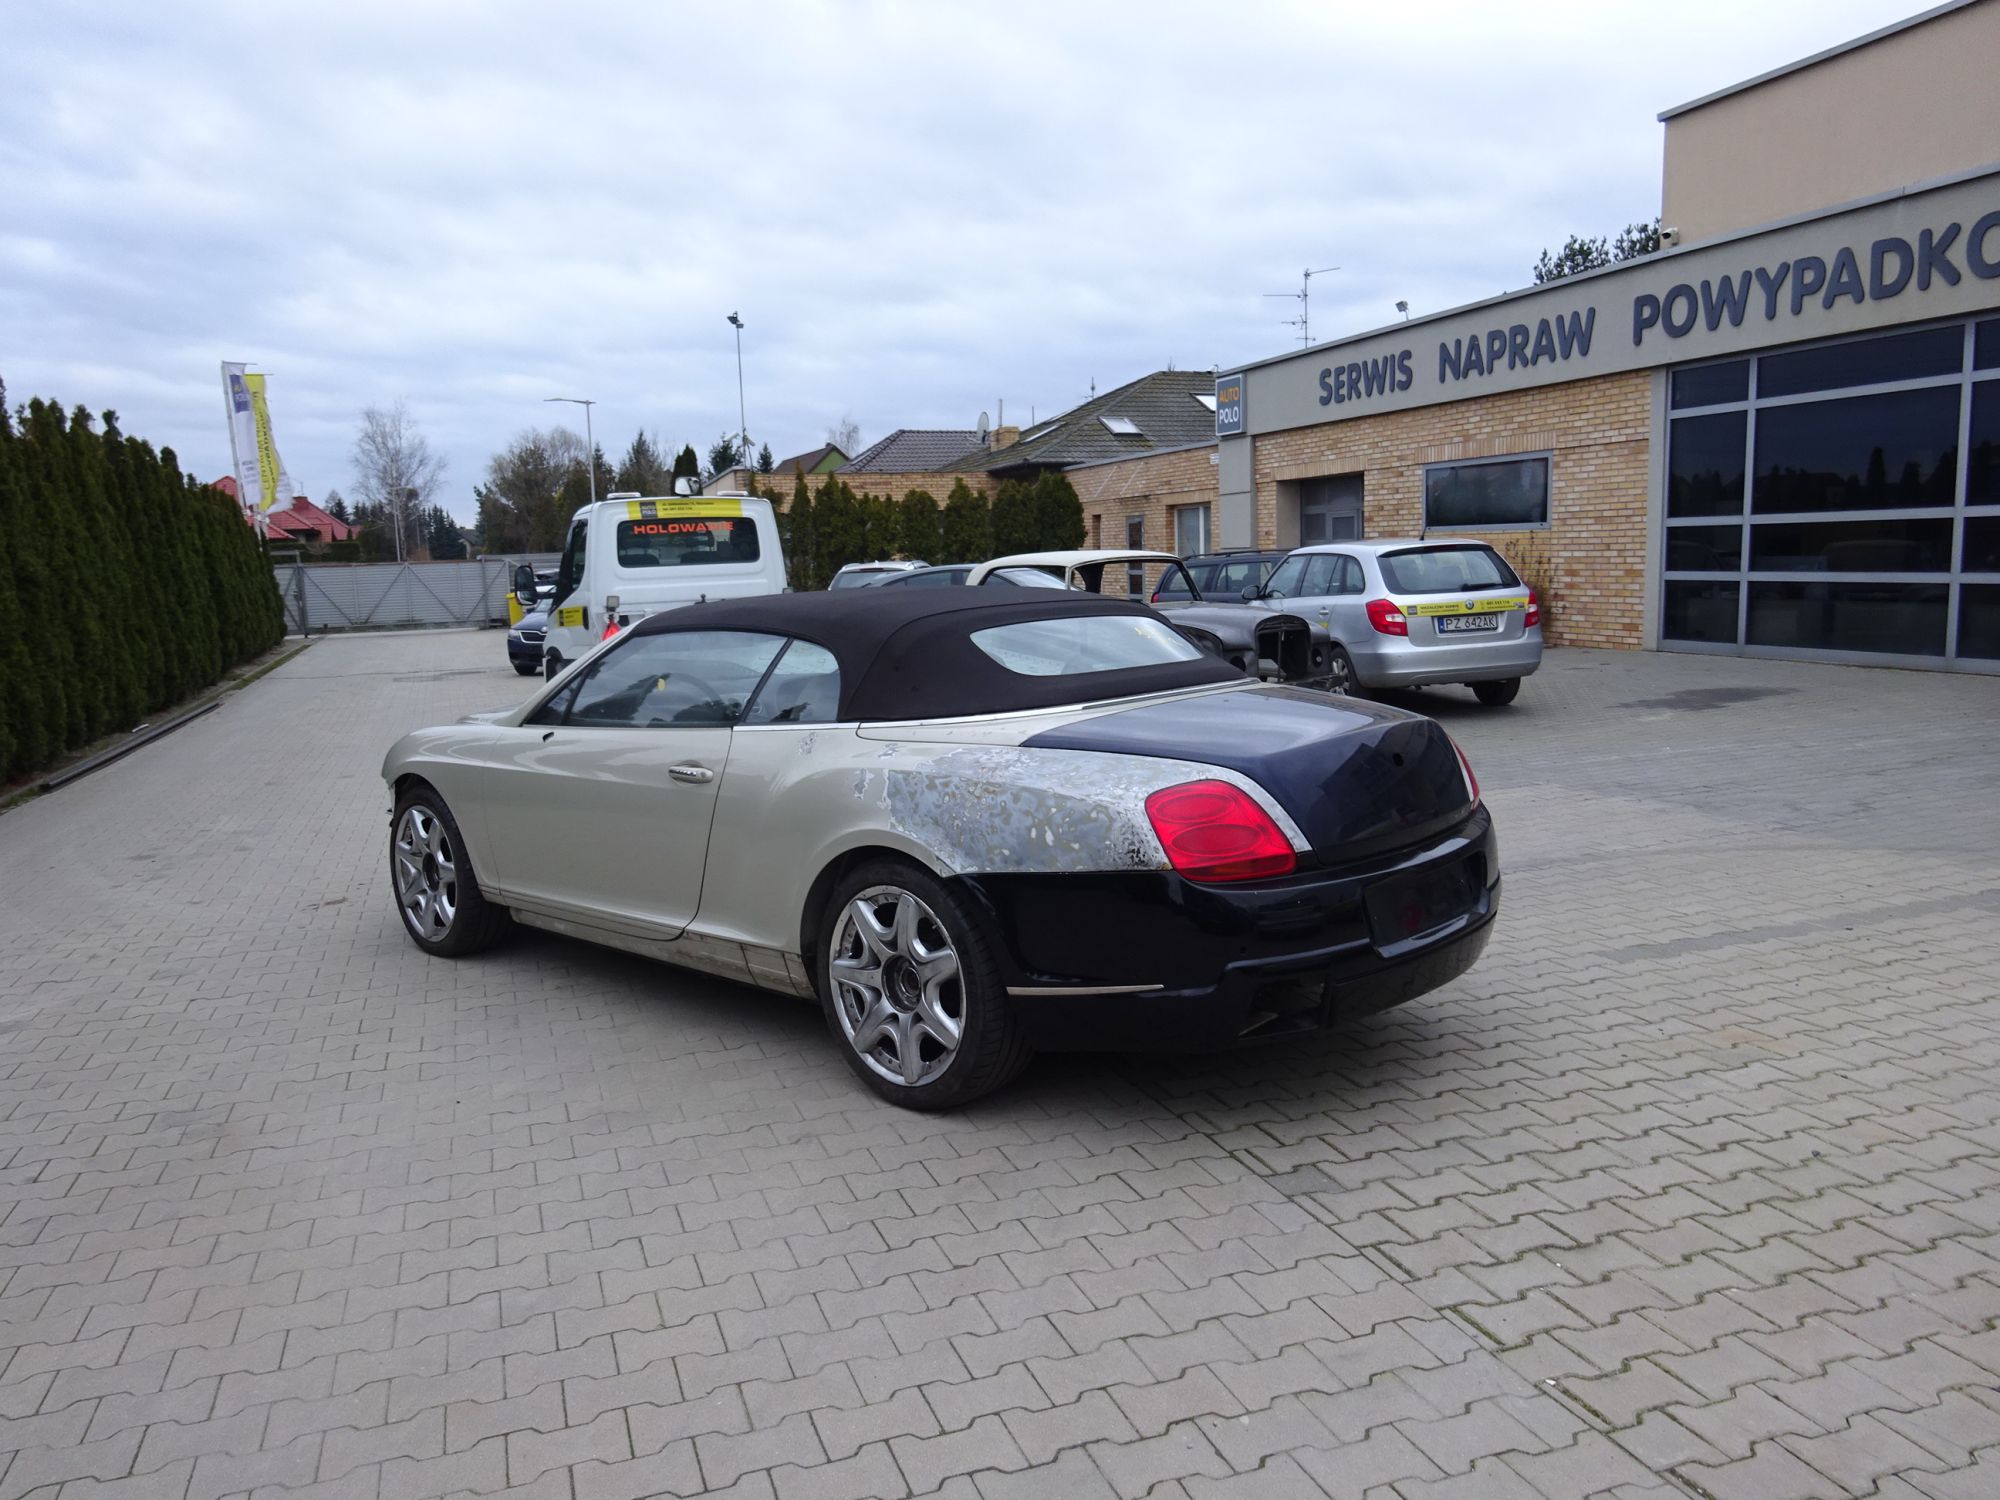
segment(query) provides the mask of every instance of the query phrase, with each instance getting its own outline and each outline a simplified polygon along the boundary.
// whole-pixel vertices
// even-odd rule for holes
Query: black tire
[[[829,1032],[849,1067],[878,1096],[901,1107],[924,1111],[956,1108],[1003,1086],[1018,1074],[1032,1055],[1010,1011],[989,935],[968,905],[943,883],[913,863],[885,858],[860,866],[837,883],[814,938],[814,971]],[[956,960],[955,980],[944,981],[935,997],[915,961],[906,966],[913,981],[903,998],[892,998],[891,961],[878,963],[884,979],[871,1004],[867,985],[835,982],[833,962],[836,942],[860,939],[850,920],[850,908],[873,892],[895,893],[874,906],[875,915],[901,912],[903,898],[914,897],[923,909],[912,919],[924,945],[935,952],[939,935]],[[925,1027],[928,1006],[959,1025],[959,1040],[948,1053]],[[903,1042],[913,1043],[918,1070],[932,1073],[914,1085],[888,1075],[887,1067],[900,1068]],[[865,1050],[857,1044],[858,1026],[878,1010],[888,1023],[902,1022],[899,1038],[884,1024],[877,1025],[878,1045]],[[861,961],[878,955],[862,950]],[[900,942],[900,926],[891,936]]]
[[[539,669],[536,663],[522,660],[513,660],[512,665],[520,676],[531,676],[536,675]]]
[[[558,652],[550,651],[544,655],[543,666],[543,674],[544,680],[552,680],[559,675],[565,664]]]
[[[1477,699],[1481,704],[1492,707],[1504,706],[1513,702],[1520,691],[1521,679],[1517,678],[1483,681],[1470,684]]]
[[[1330,692],[1359,696],[1361,690],[1351,658],[1343,646],[1336,643],[1330,647],[1329,658],[1328,688]]]
[[[511,928],[511,913],[483,897],[457,824],[443,798],[428,783],[412,782],[398,798],[391,821],[389,854],[392,898],[407,936],[429,955],[459,958],[495,944]]]

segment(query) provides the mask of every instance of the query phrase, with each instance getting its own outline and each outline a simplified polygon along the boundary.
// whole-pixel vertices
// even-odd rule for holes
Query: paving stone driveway
[[[1312,1045],[1210,1060],[1044,1059],[1003,1096],[947,1119],[895,1112],[850,1080],[809,1007],[531,932],[471,962],[428,961],[402,938],[386,894],[380,753],[400,729],[516,697],[494,634],[325,640],[212,715],[105,772],[0,818],[0,1500],[53,1497],[818,1495],[1687,1496],[2000,1496],[2000,681],[1692,657],[1557,653],[1511,711],[1480,711],[1456,691],[1422,698],[1464,740],[1498,816],[1508,876],[1501,930],[1478,970],[1440,994]]]

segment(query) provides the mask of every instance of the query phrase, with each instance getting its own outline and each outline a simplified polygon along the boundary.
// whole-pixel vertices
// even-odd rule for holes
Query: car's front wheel
[[[830,1030],[852,1070],[880,1097],[905,1107],[930,1111],[962,1105],[1005,1084],[1023,1068],[1030,1055],[1011,1014],[986,935],[970,910],[953,892],[917,865],[875,860],[850,873],[834,890],[817,944],[819,987]]]
[[[1513,702],[1520,692],[1521,678],[1516,678],[1475,682],[1471,686],[1478,701],[1485,706],[1504,706]]]
[[[511,662],[518,675],[527,676],[536,675],[539,669],[536,662],[516,659]]]
[[[507,910],[488,901],[481,892],[457,825],[442,797],[429,784],[413,783],[398,799],[391,826],[390,867],[393,894],[407,934],[427,953],[456,958],[490,946],[506,932],[512,920]]]
[[[552,680],[559,675],[565,664],[560,654],[554,651],[550,651],[545,654],[543,665],[543,675],[545,680]]]

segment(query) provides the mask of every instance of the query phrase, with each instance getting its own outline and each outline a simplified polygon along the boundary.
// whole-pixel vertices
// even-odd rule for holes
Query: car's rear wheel
[[[930,1110],[960,1106],[1005,1084],[1023,1068],[1030,1055],[1010,1012],[987,936],[971,911],[950,889],[912,863],[873,860],[846,876],[832,893],[818,943],[819,987],[829,1027],[850,1067],[878,1096],[907,1108]]]
[[[1334,643],[1329,650],[1328,675],[1328,688],[1329,692],[1350,694],[1360,691],[1351,658],[1344,647]]]
[[[390,863],[392,890],[405,930],[417,945],[433,955],[451,957],[466,955],[491,945],[506,932],[511,922],[509,911],[486,900],[480,889],[454,818],[441,796],[427,784],[415,783],[399,797],[391,826]]]
[[[1476,697],[1481,704],[1489,706],[1504,706],[1514,701],[1520,691],[1521,679],[1515,678],[1476,682],[1471,685]]]

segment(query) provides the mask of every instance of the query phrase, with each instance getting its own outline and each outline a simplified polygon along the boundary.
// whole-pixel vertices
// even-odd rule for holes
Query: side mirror
[[[512,576],[512,593],[521,604],[530,609],[536,608],[539,603],[534,569],[531,564],[522,563],[514,568]]]
[[[1242,588],[1239,596],[1245,603],[1255,601],[1263,596],[1263,591],[1260,586],[1253,584]]]

